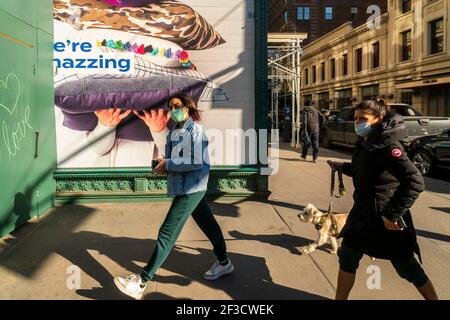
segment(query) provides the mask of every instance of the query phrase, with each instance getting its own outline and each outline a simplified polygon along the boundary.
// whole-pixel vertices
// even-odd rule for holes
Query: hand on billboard
[[[167,122],[168,123],[170,119],[170,115],[168,111],[161,109],[154,110],[156,109],[154,109],[149,111],[145,110],[139,111],[133,111],[136,116],[137,116],[144,121],[146,125],[150,128],[152,132],[160,132],[164,130],[167,126]]]
[[[124,119],[131,113],[131,110],[124,110],[124,111],[118,108],[109,108],[111,109],[106,109],[100,110],[95,112],[95,114],[98,118],[101,124],[105,126],[113,128],[115,127]]]

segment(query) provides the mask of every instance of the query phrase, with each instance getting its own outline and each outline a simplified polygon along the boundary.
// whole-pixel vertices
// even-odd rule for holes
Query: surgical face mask
[[[371,132],[372,128],[368,123],[369,122],[364,122],[356,123],[355,121],[355,131],[358,135],[362,137],[366,136]]]
[[[173,121],[177,122],[181,122],[185,120],[188,116],[183,110],[183,108],[177,108],[179,109],[174,109],[170,111],[170,116]]]

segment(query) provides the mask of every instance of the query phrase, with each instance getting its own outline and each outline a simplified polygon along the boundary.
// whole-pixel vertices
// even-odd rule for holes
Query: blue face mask
[[[184,121],[187,117],[187,116],[184,112],[182,108],[177,108],[179,109],[174,109],[171,111],[170,112],[170,117],[176,122],[180,122]]]
[[[362,137],[366,136],[372,131],[372,127],[366,122],[362,122],[360,123],[355,123],[355,131],[358,135]]]

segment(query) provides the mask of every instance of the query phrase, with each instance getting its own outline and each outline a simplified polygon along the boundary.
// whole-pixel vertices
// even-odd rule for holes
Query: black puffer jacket
[[[400,115],[392,113],[387,115],[384,121],[373,130],[366,141],[361,140],[356,147],[351,164],[347,163],[343,165],[343,173],[352,177],[355,189],[354,196],[354,205],[350,213],[346,224],[341,233],[345,245],[376,258],[395,260],[401,260],[411,258],[415,252],[420,256],[413,222],[409,210],[424,188],[424,181],[414,164],[409,160],[400,142],[407,137],[407,133],[404,121]],[[401,216],[408,227],[402,231],[390,231],[385,228],[382,217],[383,216],[396,222]]]

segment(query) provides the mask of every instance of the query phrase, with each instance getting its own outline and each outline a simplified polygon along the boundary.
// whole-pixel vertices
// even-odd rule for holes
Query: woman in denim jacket
[[[160,228],[156,246],[148,263],[139,275],[133,274],[123,278],[118,276],[113,280],[117,286],[123,293],[136,299],[141,299],[149,282],[170,253],[187,220],[191,216],[213,245],[217,261],[204,275],[205,280],[215,280],[224,275],[232,272],[234,268],[227,255],[225,242],[222,232],[209,207],[206,198],[206,194],[210,168],[208,154],[208,140],[201,126],[195,122],[200,120],[200,115],[194,101],[189,97],[183,94],[178,94],[169,98],[168,103],[170,113],[166,115],[162,111],[149,113],[145,111],[143,115],[135,112],[152,130],[155,141],[167,135],[164,156],[153,171],[160,174],[167,171],[168,179],[168,196],[175,196],[164,222]],[[170,117],[177,125],[170,132],[166,126]]]

